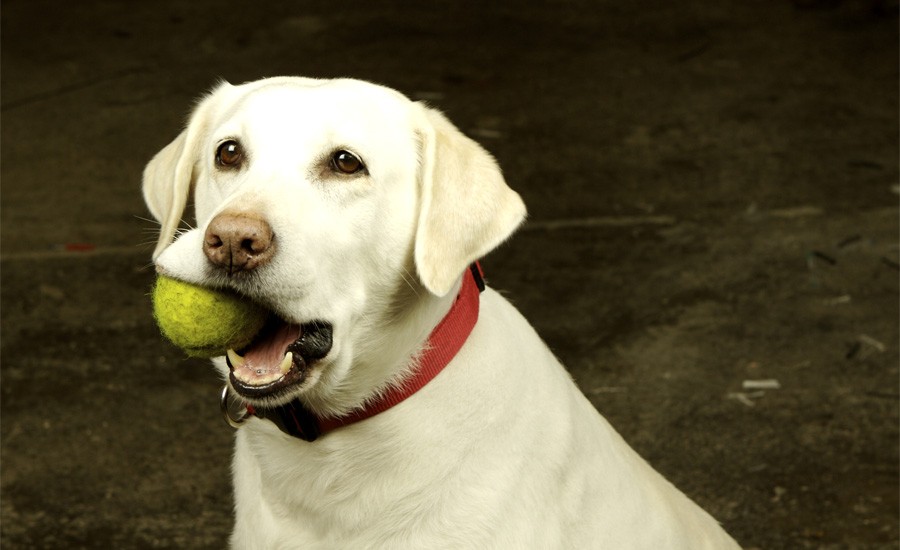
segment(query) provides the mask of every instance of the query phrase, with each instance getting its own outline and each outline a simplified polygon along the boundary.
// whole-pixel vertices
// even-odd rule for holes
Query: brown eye
[[[234,167],[239,165],[243,159],[243,150],[240,144],[237,141],[229,140],[222,143],[218,148],[216,152],[216,163],[221,166],[230,167]]]
[[[360,159],[349,151],[341,150],[334,153],[332,157],[332,165],[336,170],[345,174],[354,174],[365,169],[365,167]]]

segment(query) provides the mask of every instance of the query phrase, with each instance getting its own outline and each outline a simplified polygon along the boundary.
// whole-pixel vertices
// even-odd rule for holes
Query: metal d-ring
[[[227,385],[225,385],[222,390],[221,394],[220,405],[221,410],[224,417],[229,426],[236,429],[241,427],[244,422],[251,416],[249,412],[245,412],[241,417],[237,418],[232,417],[229,408],[228,395],[229,397],[229,389]]]

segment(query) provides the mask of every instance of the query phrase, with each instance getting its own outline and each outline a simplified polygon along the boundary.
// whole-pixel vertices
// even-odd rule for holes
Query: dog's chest
[[[248,426],[238,434],[235,461],[235,483],[239,525],[269,525],[274,547],[281,540],[295,542],[305,540],[312,544],[370,545],[387,543],[385,537],[402,536],[401,546],[413,547],[451,540],[477,540],[484,534],[465,533],[459,528],[488,531],[492,520],[475,509],[493,501],[480,484],[471,484],[474,472],[457,461],[444,460],[440,446],[412,445],[402,437],[369,427],[365,430],[344,429],[313,443],[289,440],[265,426]],[[382,437],[371,437],[370,433],[380,433]],[[254,529],[258,536],[263,530]]]

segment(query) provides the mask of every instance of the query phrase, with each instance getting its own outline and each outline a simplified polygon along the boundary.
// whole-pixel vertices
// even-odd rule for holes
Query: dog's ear
[[[414,254],[419,277],[427,289],[436,295],[445,295],[468,265],[493,249],[510,236],[525,218],[526,211],[523,201],[517,193],[508,187],[495,160],[478,144],[464,135],[439,112],[419,104],[423,120],[420,130],[421,148],[420,170],[421,200]]]
[[[153,254],[154,260],[173,241],[190,194],[194,177],[195,165],[201,156],[200,141],[206,132],[211,108],[222,89],[231,85],[222,82],[214,91],[203,99],[194,110],[185,130],[168,145],[158,152],[146,166],[143,173],[143,196],[150,212],[161,225],[157,244]]]

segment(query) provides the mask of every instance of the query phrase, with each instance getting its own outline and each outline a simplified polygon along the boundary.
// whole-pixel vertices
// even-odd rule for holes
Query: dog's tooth
[[[237,354],[237,352],[232,349],[227,349],[227,355],[232,367],[236,369],[240,367],[244,364],[245,359],[241,356]]]
[[[286,374],[290,369],[292,365],[293,354],[289,350],[285,355],[280,365],[280,370],[282,374]]]

